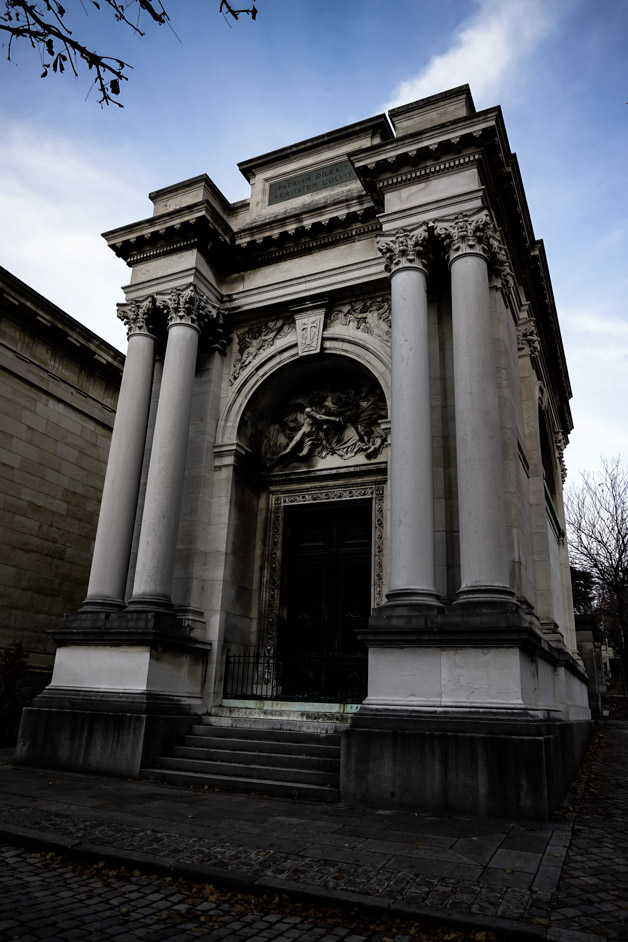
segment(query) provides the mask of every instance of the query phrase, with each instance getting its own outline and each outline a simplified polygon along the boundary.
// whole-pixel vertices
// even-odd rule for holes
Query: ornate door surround
[[[299,484],[271,485],[268,491],[268,506],[266,520],[266,535],[261,592],[259,647],[273,653],[277,642],[282,564],[282,548],[285,508],[308,504],[370,499],[372,504],[372,608],[380,606],[384,600],[384,520],[385,474],[378,474],[376,478],[368,481],[353,480],[345,482]]]

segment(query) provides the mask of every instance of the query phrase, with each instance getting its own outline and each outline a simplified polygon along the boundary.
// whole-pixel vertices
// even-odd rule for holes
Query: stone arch
[[[325,335],[321,353],[315,356],[299,357],[296,341],[269,352],[258,359],[252,367],[236,382],[226,403],[218,423],[215,443],[217,447],[236,443],[243,413],[256,393],[269,379],[291,363],[300,362],[315,362],[321,364],[327,356],[334,357],[339,356],[356,362],[369,372],[379,384],[385,397],[388,415],[390,414],[391,380],[389,351],[361,337],[352,339],[341,333],[335,336]]]

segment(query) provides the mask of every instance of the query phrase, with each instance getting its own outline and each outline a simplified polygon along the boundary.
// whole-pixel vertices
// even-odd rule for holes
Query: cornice
[[[551,380],[551,386],[560,392],[557,406],[560,425],[563,432],[567,437],[574,427],[569,403],[572,393],[566,360],[543,242],[538,239],[532,248],[530,255],[530,263],[526,274],[527,286],[536,310],[536,323],[543,349],[547,352],[545,364]]]
[[[105,232],[103,236],[116,255],[131,265],[149,258],[157,257],[190,248],[197,248],[207,253],[217,247],[226,246],[233,241],[233,230],[225,219],[219,219],[217,214],[206,200],[146,219],[125,227]]]
[[[124,363],[124,354],[5,269],[0,267],[0,314],[19,324],[21,328],[37,335],[43,341],[63,350],[73,360],[105,375],[120,376]]]

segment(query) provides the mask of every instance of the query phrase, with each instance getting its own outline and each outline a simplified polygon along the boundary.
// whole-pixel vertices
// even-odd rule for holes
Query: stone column
[[[431,404],[427,304],[427,266],[425,257],[428,235],[427,226],[401,230],[379,238],[378,249],[384,256],[391,279],[392,345],[392,384],[390,477],[391,521],[390,588],[387,598],[390,603],[416,604],[433,608],[440,605],[435,585],[434,514],[432,453]]]
[[[147,325],[154,308],[154,298],[150,297],[141,302],[135,301],[121,309],[119,316],[128,327],[128,348],[118,402],[102,498],[87,595],[82,609],[103,610],[115,610],[125,608],[124,598],[145,444],[153,373],[155,338]]]
[[[436,232],[448,250],[451,275],[455,412],[460,545],[461,584],[458,594],[458,602],[503,602],[514,598],[509,576],[510,554],[507,537],[500,419],[497,381],[498,369],[496,359],[489,288],[488,261],[497,238],[487,212],[482,211],[473,215],[459,215],[453,221],[436,224]]]
[[[212,313],[212,307],[206,297],[192,289],[173,291],[166,303],[167,312],[168,337],[149,468],[132,599],[129,608],[141,609],[170,608],[177,539],[185,470],[192,396],[199,336],[202,327]]]

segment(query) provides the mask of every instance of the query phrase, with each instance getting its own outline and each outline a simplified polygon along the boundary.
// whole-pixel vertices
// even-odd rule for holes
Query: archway
[[[387,405],[381,385],[365,365],[342,355],[323,355],[294,360],[273,373],[257,388],[242,411],[238,429],[238,447],[245,456],[246,474],[255,475],[259,485],[258,541],[264,549],[258,556],[259,613],[256,648],[230,655],[225,688],[225,699],[271,699],[280,701],[343,703],[360,702],[366,694],[366,649],[355,633],[366,624],[372,608],[383,600],[383,532]]]

